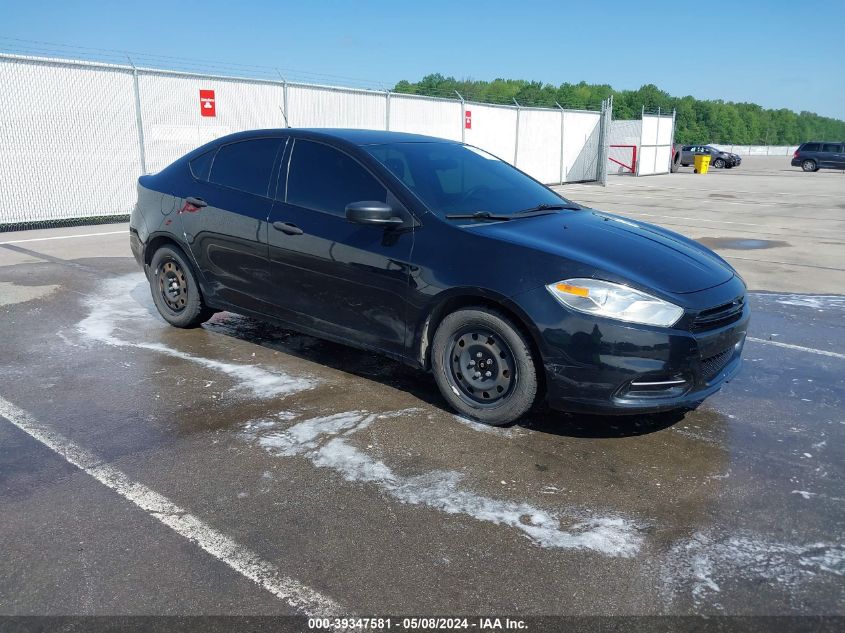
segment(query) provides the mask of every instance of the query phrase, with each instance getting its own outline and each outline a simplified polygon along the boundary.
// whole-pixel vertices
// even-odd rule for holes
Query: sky
[[[787,108],[845,119],[845,0],[810,3],[750,0],[649,2],[512,0],[339,1],[311,0],[264,2],[246,0],[94,1],[0,1],[0,50],[30,53],[66,51],[69,58],[82,49],[62,48],[53,44],[161,55],[159,66],[168,68],[167,57],[279,68],[288,78],[340,85],[392,86],[401,79],[414,81],[431,72],[486,81],[497,77],[534,80],[557,85],[564,82],[608,83],[617,89],[631,89],[651,82],[672,95],[756,103],[769,108]]]

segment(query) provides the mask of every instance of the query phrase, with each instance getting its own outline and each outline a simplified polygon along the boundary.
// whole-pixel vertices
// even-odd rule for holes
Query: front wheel
[[[813,172],[817,169],[815,161],[811,160],[804,160],[801,165],[804,172]]]
[[[505,425],[518,419],[530,409],[536,399],[538,384],[534,359],[527,341],[512,322],[507,317],[495,310],[478,307],[458,310],[445,317],[436,331],[432,346],[432,369],[440,391],[451,406],[464,416],[492,425]]]
[[[726,163],[724,159],[718,158],[714,161],[713,165],[715,168],[719,168],[720,169],[725,167]]]
[[[149,281],[154,302],[161,316],[171,325],[182,328],[196,327],[208,319],[215,312],[205,306],[194,274],[184,253],[178,247],[166,245],[157,249],[152,256],[149,274]]]

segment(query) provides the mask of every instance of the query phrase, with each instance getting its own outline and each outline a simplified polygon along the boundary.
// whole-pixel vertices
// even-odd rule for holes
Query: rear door
[[[194,184],[186,196],[201,199],[207,206],[196,206],[182,199],[178,215],[186,240],[212,294],[220,301],[264,313],[268,308],[268,266],[267,222],[273,203],[270,189],[274,169],[278,164],[286,138],[275,137],[251,139],[229,143],[192,161]]]
[[[271,276],[278,316],[286,320],[367,346],[401,354],[405,351],[406,312],[409,293],[410,258],[414,239],[412,218],[381,182],[352,156],[334,146],[313,140],[295,139],[288,153],[286,186],[280,188],[272,212],[268,237]],[[394,229],[350,223],[345,216],[346,204],[365,200],[385,201],[406,218],[406,226]]]
[[[821,147],[821,152],[819,156],[819,166],[827,168],[838,168],[842,157],[842,148],[840,144],[827,143],[823,143]]]

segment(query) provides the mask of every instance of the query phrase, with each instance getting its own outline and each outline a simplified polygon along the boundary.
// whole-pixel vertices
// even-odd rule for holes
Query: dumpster
[[[711,156],[708,154],[701,155],[694,155],[694,172],[701,174],[707,174],[708,173]]]

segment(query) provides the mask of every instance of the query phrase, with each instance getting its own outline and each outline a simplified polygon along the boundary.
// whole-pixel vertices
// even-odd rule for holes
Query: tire
[[[717,158],[713,163],[713,167],[720,169],[724,168],[726,164],[725,160],[720,158]]]
[[[182,250],[172,245],[163,245],[154,252],[150,263],[149,281],[153,300],[161,316],[173,326],[181,328],[196,328],[213,315],[214,311],[205,306],[192,268]]]
[[[818,169],[815,160],[804,160],[801,164],[802,170],[806,172],[813,172]]]
[[[449,404],[462,415],[490,425],[501,426],[516,421],[532,407],[537,396],[538,384],[535,360],[527,341],[508,317],[492,309],[476,307],[458,310],[446,316],[439,325],[434,336],[431,351],[432,371],[442,394]]]
[[[670,165],[670,173],[674,173],[678,172],[681,166],[680,159],[681,153],[679,149],[678,151],[674,153],[673,158]]]

